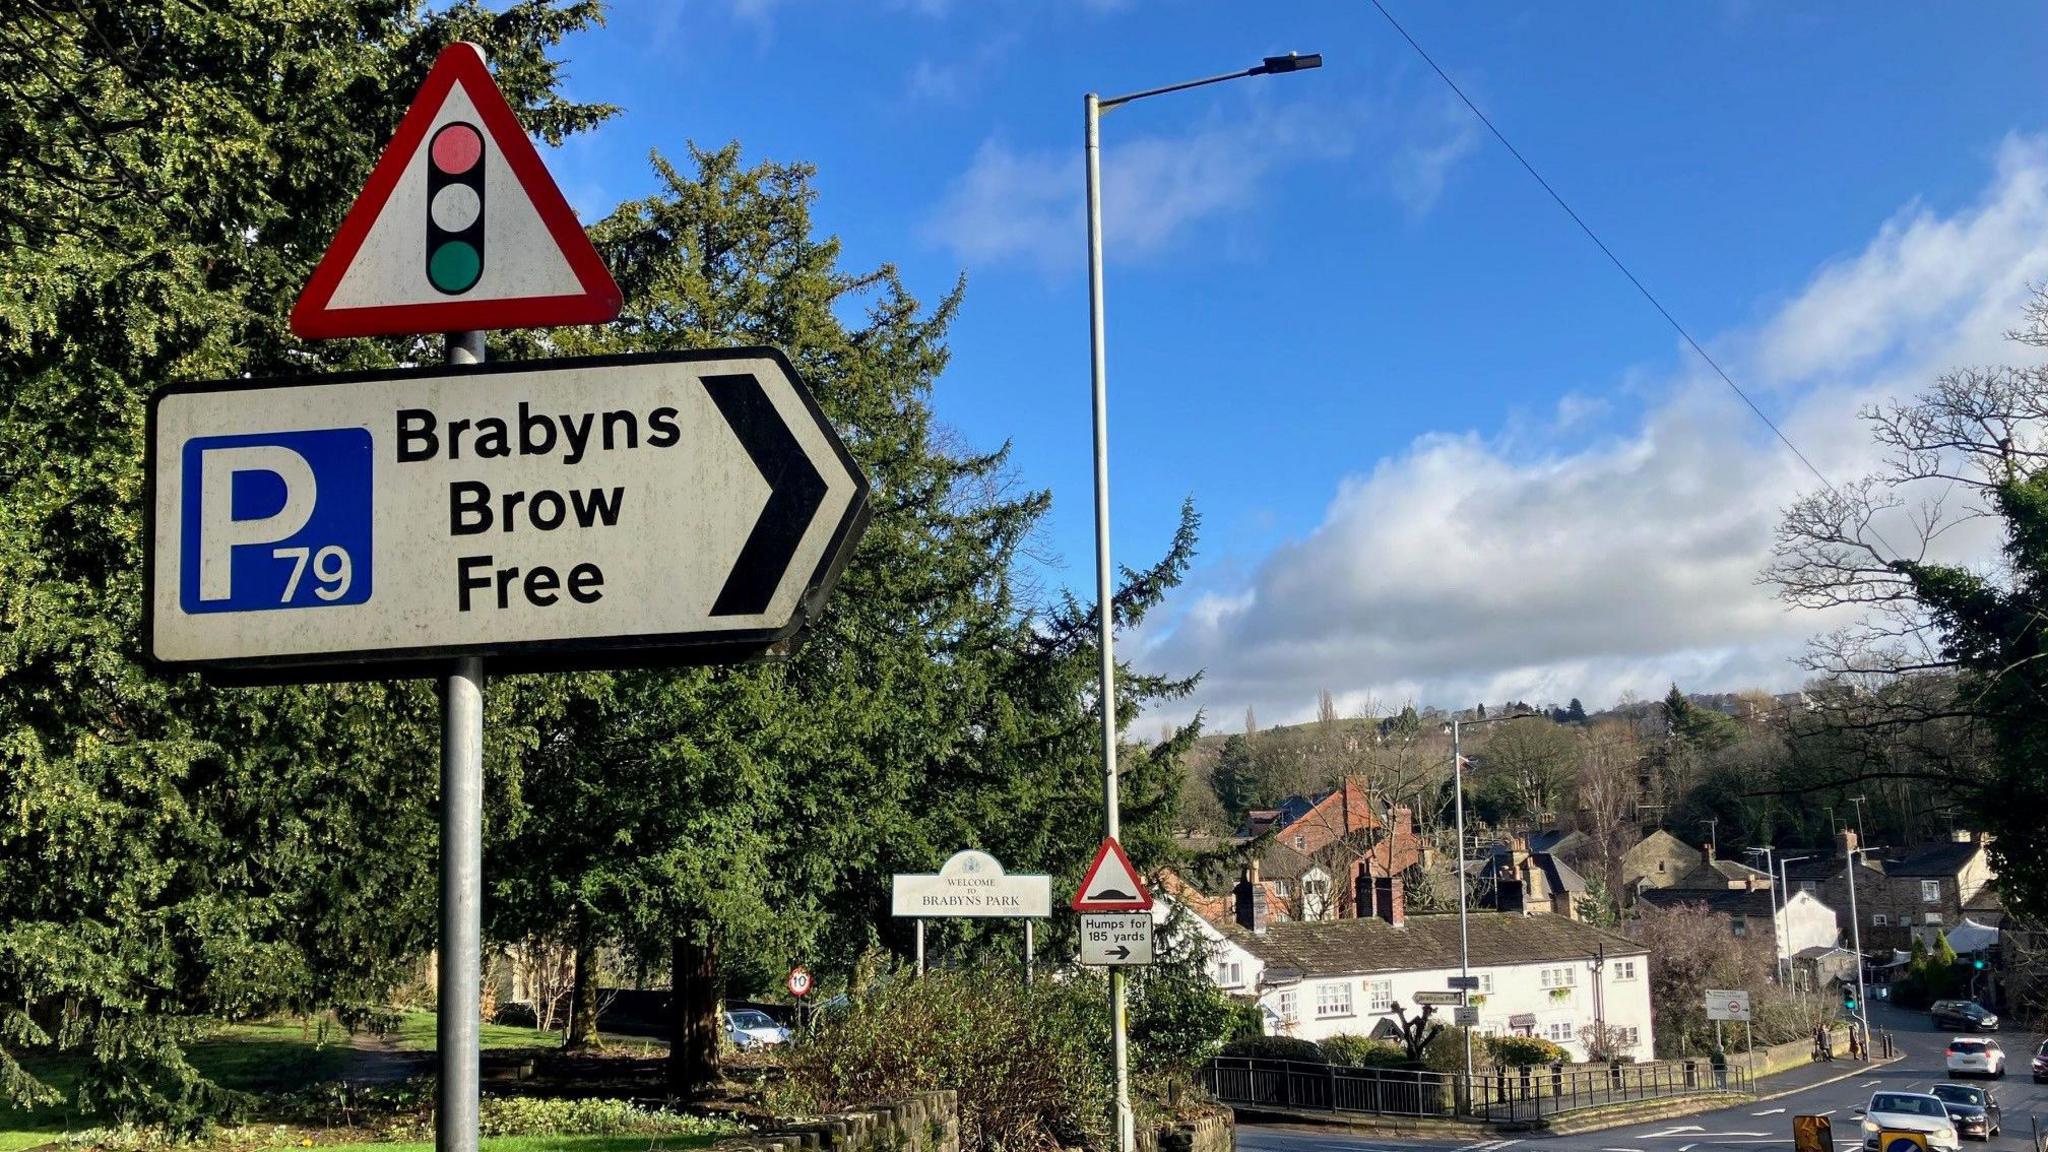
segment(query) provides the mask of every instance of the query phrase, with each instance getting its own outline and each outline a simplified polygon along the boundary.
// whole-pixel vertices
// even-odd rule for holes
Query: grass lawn
[[[483,1024],[481,1031],[481,1047],[485,1049],[500,1049],[559,1046],[563,1041],[560,1033],[535,1029],[494,1024]],[[434,1051],[437,1043],[437,1019],[433,1012],[408,1011],[403,1013],[399,1027],[389,1038],[401,1049],[417,1051]]]

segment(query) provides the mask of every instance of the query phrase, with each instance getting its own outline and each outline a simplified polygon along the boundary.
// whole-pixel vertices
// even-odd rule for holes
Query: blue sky
[[[1622,278],[1365,2],[1300,5],[1093,0],[729,0],[616,3],[606,27],[568,42],[570,93],[624,105],[625,114],[550,159],[558,180],[586,217],[653,188],[646,154],[738,139],[751,157],[816,163],[819,226],[841,237],[850,266],[893,262],[927,300],[969,278],[939,412],[976,444],[1013,441],[1019,479],[1056,495],[1043,549],[1064,562],[1049,578],[1085,589],[1092,578],[1086,289],[1081,222],[1081,93],[1117,93],[1240,67],[1289,49],[1324,53],[1322,71],[1230,83],[1120,109],[1104,119],[1114,542],[1121,561],[1151,561],[1191,495],[1205,518],[1201,560],[1187,587],[1123,651],[1158,671],[1206,671],[1198,706],[1232,730],[1249,704],[1265,723],[1308,716],[1325,687],[1348,709],[1519,698],[1610,704],[1621,692],[1796,685],[1800,644],[1829,621],[1783,610],[1756,582],[1779,510],[1810,483]],[[2040,92],[2048,29],[2035,4],[1388,4],[1390,8],[1636,271],[1836,480],[1875,462],[1853,413],[1862,401],[1907,393],[1949,362],[1997,359],[2029,280],[2048,279],[2048,122]]]

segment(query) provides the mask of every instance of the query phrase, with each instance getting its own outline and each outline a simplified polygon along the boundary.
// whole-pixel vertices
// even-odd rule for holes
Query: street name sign
[[[1023,918],[1045,918],[1051,914],[1051,886],[1049,875],[1008,875],[993,855],[977,850],[965,850],[950,857],[936,874],[896,874],[892,886],[892,915],[899,917],[932,918],[980,917]]]
[[[1457,1006],[1463,1003],[1463,993],[1456,991],[1444,992],[1424,990],[1414,993],[1412,999],[1417,1006]]]
[[[1152,897],[1115,837],[1108,837],[1103,840],[1093,861],[1085,874],[1070,906],[1077,912],[1147,911],[1152,907]]]
[[[1472,1027],[1479,1024],[1479,1008],[1472,1006],[1461,1006],[1454,1009],[1454,1024],[1463,1027]]]
[[[1465,975],[1448,977],[1447,986],[1453,990],[1476,991],[1480,988],[1480,978],[1476,976]]]
[[[291,313],[291,330],[307,339],[596,323],[614,320],[621,307],[620,292],[491,76],[480,47],[457,42],[441,52]]]
[[[784,356],[767,348],[326,375],[303,380],[177,384],[158,390],[149,401],[145,629],[148,653],[159,665],[261,680],[335,679],[342,666],[373,664],[360,675],[435,674],[455,655],[489,655],[498,670],[725,661],[763,654],[791,639],[822,605],[867,521],[867,482]]]
[[[1114,966],[1134,966],[1151,965],[1154,961],[1154,942],[1153,921],[1149,911],[1106,914],[1085,914],[1081,917],[1080,962],[1085,965]]]
[[[1709,1020],[1745,1022],[1751,1020],[1751,1002],[1749,992],[1741,990],[1716,990],[1710,989],[1705,992],[1706,1015]]]

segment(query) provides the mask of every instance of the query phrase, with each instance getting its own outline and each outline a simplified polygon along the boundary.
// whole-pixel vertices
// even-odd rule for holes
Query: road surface
[[[1925,1013],[1907,1013],[1879,1003],[1872,1012],[1872,1027],[1890,1030],[1905,1058],[1834,1083],[1813,1087],[1793,1095],[1655,1123],[1576,1135],[1448,1141],[1391,1139],[1330,1127],[1246,1125],[1239,1127],[1236,1146],[1242,1152],[1792,1152],[1791,1117],[1797,1114],[1825,1114],[1831,1118],[1839,1152],[1857,1152],[1861,1123],[1850,1114],[1879,1089],[1922,1091],[1945,1078],[1944,1053],[1951,1032],[1934,1032]],[[1984,1081],[2002,1105],[2004,1133],[1986,1146],[1990,1152],[2030,1152],[2031,1115],[2038,1111],[2048,1129],[2048,1086],[2034,1086],[2028,1069],[2041,1036],[2007,1030],[1996,1035],[2011,1066],[2005,1081]],[[1837,1059],[1842,1072],[1854,1068],[1849,1061]],[[1965,1140],[1965,1152],[1981,1146]],[[1769,1080],[1759,1090],[1770,1093]]]

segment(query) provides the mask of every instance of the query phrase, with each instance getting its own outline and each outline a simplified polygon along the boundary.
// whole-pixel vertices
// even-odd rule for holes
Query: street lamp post
[[[1761,853],[1766,861],[1766,875],[1771,897],[1774,945],[1774,968],[1782,984],[1784,980],[1782,957],[1789,954],[1788,921],[1781,919],[1779,894],[1777,886],[1773,846],[1766,845],[1762,847],[1751,847],[1745,850],[1751,854]]]
[[[1801,862],[1818,858],[1814,856],[1809,855],[1779,859],[1778,864],[1782,894],[1782,905],[1789,909],[1791,890],[1789,884],[1789,866],[1793,863]],[[1781,982],[1790,983],[1792,978],[1792,957],[1788,942],[1785,952],[1781,974]]]
[[[1457,881],[1460,936],[1460,974],[1463,981],[1470,981],[1469,951],[1469,924],[1467,894],[1466,843],[1463,797],[1461,730],[1463,726],[1473,726],[1523,718],[1535,713],[1516,713],[1462,722],[1454,712],[1447,728],[1452,738],[1454,780],[1454,803],[1458,849],[1458,872]],[[1469,1092],[1474,1069],[1470,1026],[1461,1029],[1463,1034],[1467,1091]],[[1465,988],[1465,994],[1469,1000],[1470,990]]]
[[[1110,546],[1105,333],[1099,163],[1099,124],[1101,112],[1142,99],[1235,79],[1320,68],[1320,54],[1273,56],[1248,69],[1104,99],[1091,92],[1084,96],[1087,240],[1089,268],[1093,425],[1093,452],[1099,640],[1099,688],[1103,753],[1106,836],[1116,839],[1120,832],[1113,642],[1114,616]],[[1135,1147],[1134,1117],[1129,1093],[1125,983],[1121,967],[1109,969],[1119,1152],[1131,1152]]]

